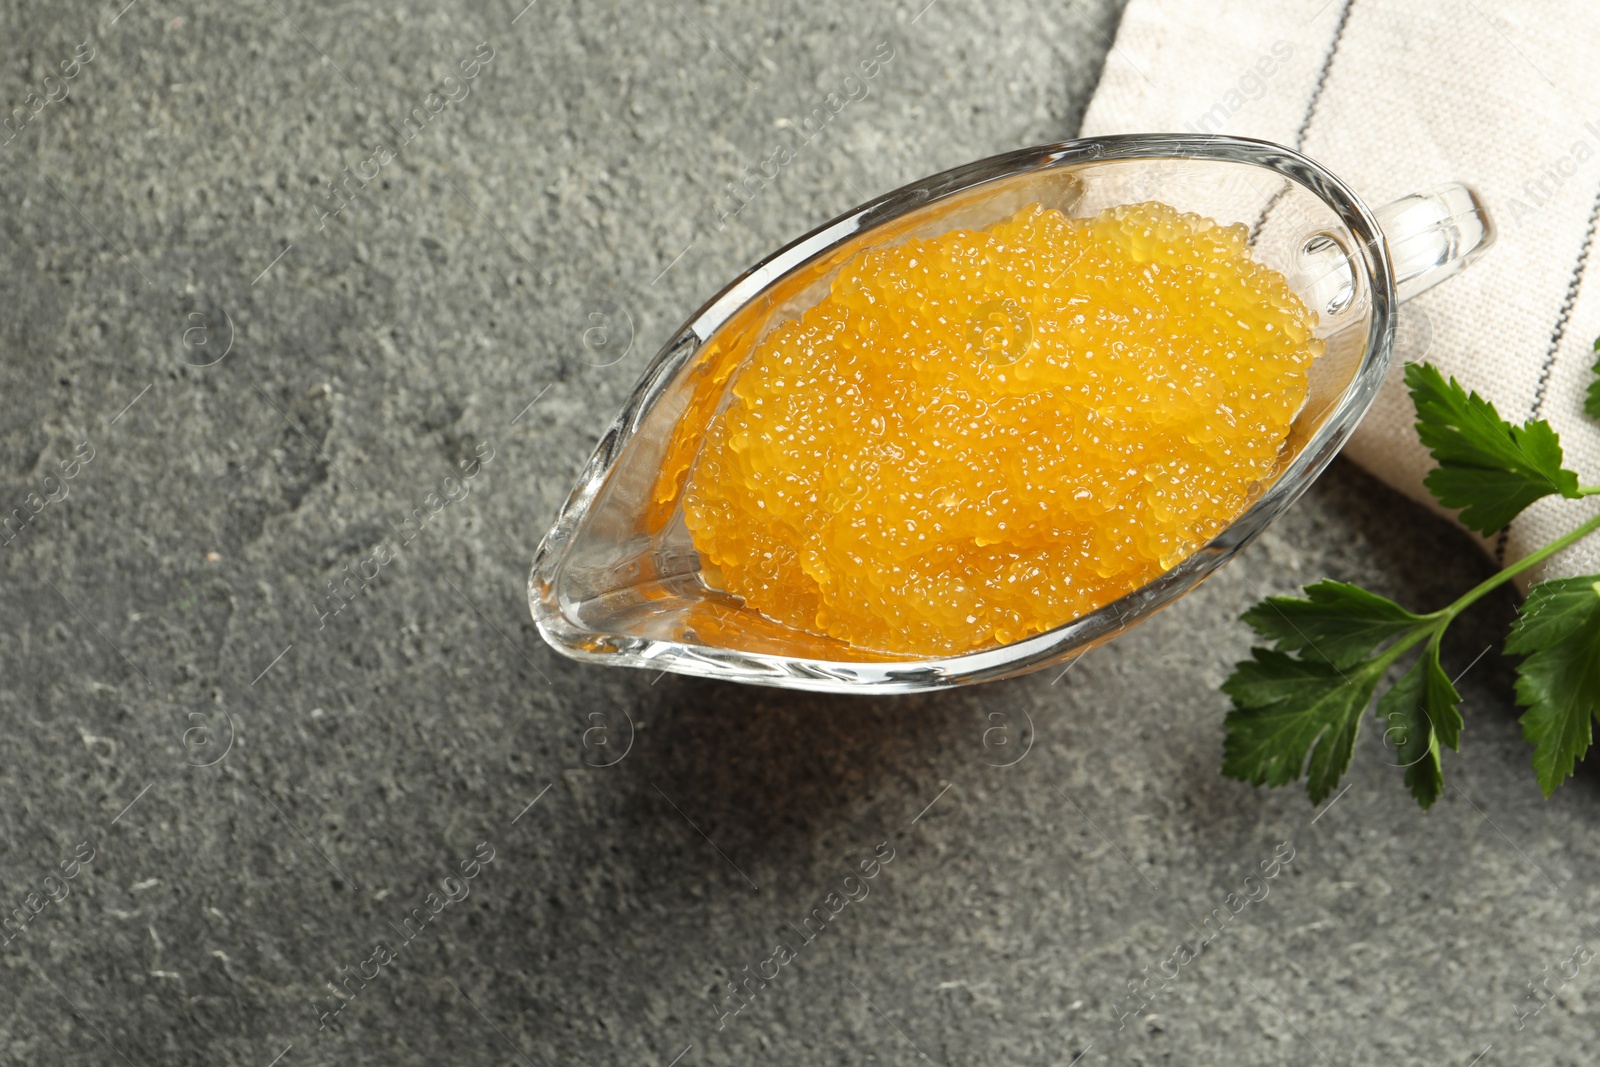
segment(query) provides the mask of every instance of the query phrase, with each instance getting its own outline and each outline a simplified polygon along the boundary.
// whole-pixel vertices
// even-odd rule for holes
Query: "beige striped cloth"
[[[1600,249],[1592,248],[1600,205],[1600,77],[1596,76],[1595,44],[1600,41],[1600,2],[1575,0],[1130,0],[1082,129],[1083,135],[1186,131],[1255,136],[1298,148],[1346,180],[1374,206],[1447,181],[1462,181],[1478,189],[1499,227],[1496,244],[1472,269],[1408,303],[1401,326],[1411,337],[1407,358],[1425,357],[1491,400],[1507,419],[1545,418],[1554,425],[1583,484],[1600,484],[1600,430],[1582,411],[1600,325]],[[1388,484],[1431,505],[1422,481],[1433,462],[1415,439],[1413,412],[1397,367],[1344,453]],[[1512,561],[1600,512],[1600,497],[1579,503],[1548,499],[1529,508],[1503,536],[1485,541],[1487,551]],[[1534,571],[1531,579],[1600,571],[1599,535],[1581,542]]]

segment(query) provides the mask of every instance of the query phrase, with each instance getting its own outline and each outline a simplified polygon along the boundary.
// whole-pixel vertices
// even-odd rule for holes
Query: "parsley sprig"
[[[1269,645],[1255,648],[1221,687],[1234,704],[1225,721],[1224,774],[1258,785],[1282,786],[1303,776],[1314,804],[1330,796],[1349,766],[1362,720],[1392,668],[1415,652],[1406,669],[1378,696],[1375,711],[1405,773],[1404,783],[1424,810],[1444,791],[1441,749],[1458,749],[1463,724],[1459,694],[1440,661],[1441,637],[1459,615],[1489,592],[1600,529],[1597,516],[1504,569],[1437,611],[1421,615],[1355,585],[1326,580],[1304,588],[1305,597],[1277,596],[1258,603],[1242,617]],[[1518,427],[1502,419],[1491,403],[1425,363],[1406,366],[1406,379],[1417,413],[1416,432],[1437,463],[1424,484],[1472,530],[1493,536],[1532,503],[1551,495],[1573,500],[1600,494],[1600,486],[1581,486],[1578,474],[1565,468],[1561,441],[1546,420],[1531,420]],[[1567,778],[1591,744],[1593,719],[1600,716],[1600,574],[1539,583],[1529,592],[1504,647],[1520,658],[1516,691],[1538,783],[1547,797]],[[1588,415],[1600,420],[1600,368],[1585,400]]]
[[[1596,420],[1600,420],[1600,360],[1596,361],[1593,370],[1596,377],[1588,389],[1585,408],[1587,415]],[[1593,348],[1600,353],[1600,338],[1596,338]]]

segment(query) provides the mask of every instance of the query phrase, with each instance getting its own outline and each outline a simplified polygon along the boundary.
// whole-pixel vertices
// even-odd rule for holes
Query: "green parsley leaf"
[[[1440,762],[1440,744],[1457,749],[1463,724],[1458,708],[1460,696],[1442,667],[1436,645],[1430,641],[1415,664],[1378,702],[1375,713],[1385,724],[1385,739],[1393,743],[1399,764],[1407,768],[1404,781],[1421,807],[1427,811],[1442,793],[1444,784]]]
[[[1264,648],[1254,648],[1251,660],[1240,662],[1222,689],[1235,703],[1226,717],[1223,774],[1257,785],[1283,786],[1306,770],[1308,795],[1317,804],[1331,793],[1349,765],[1360,721],[1386,665],[1379,659],[1366,660],[1345,670],[1321,659],[1307,659]]]
[[[1282,786],[1303,776],[1313,804],[1326,800],[1348,768],[1362,719],[1389,666],[1414,645],[1424,643],[1418,660],[1383,694],[1375,709],[1406,772],[1405,783],[1423,810],[1431,807],[1443,793],[1442,747],[1458,748],[1462,726],[1459,694],[1440,663],[1439,641],[1452,622],[1484,594],[1566,547],[1600,532],[1599,516],[1544,545],[1438,611],[1417,616],[1392,601],[1347,583],[1324,581],[1305,587],[1305,597],[1269,597],[1245,612],[1244,620],[1274,647],[1256,647],[1221,687],[1234,704],[1226,716],[1223,773],[1256,785]],[[1502,420],[1493,405],[1425,363],[1406,367],[1406,379],[1418,415],[1417,433],[1438,464],[1425,483],[1440,503],[1459,510],[1462,523],[1486,535],[1500,530],[1533,502],[1553,494],[1577,500],[1600,489],[1580,490],[1577,474],[1564,468],[1563,447],[1547,421],[1530,421],[1519,427]],[[1537,778],[1546,797],[1562,784],[1591,746],[1600,707],[1600,575],[1541,583],[1530,592],[1504,649],[1522,657],[1516,689]],[[1598,361],[1584,410],[1600,421],[1600,365]]]
[[[1241,616],[1259,635],[1274,640],[1277,651],[1295,652],[1342,667],[1366,658],[1382,641],[1411,629],[1421,619],[1393,602],[1349,583],[1325,580],[1305,588],[1306,598],[1281,596],[1267,598]]]
[[[1521,719],[1525,739],[1534,743],[1533,764],[1540,787],[1548,798],[1571,773],[1592,742],[1592,720],[1600,714],[1600,575],[1546,581],[1532,588],[1505,645],[1506,652],[1528,657],[1518,666],[1517,700],[1528,709]]]
[[[1600,360],[1597,361],[1593,368],[1596,379],[1590,384],[1587,394],[1585,406],[1586,413],[1593,419],[1600,420]],[[1594,349],[1600,353],[1600,338],[1597,338],[1594,344]]]
[[[1558,437],[1546,420],[1531,421],[1518,428],[1501,419],[1493,405],[1474,392],[1469,394],[1453,377],[1448,383],[1434,366],[1425,363],[1406,366],[1406,380],[1418,414],[1417,433],[1439,465],[1424,481],[1429,490],[1445,507],[1461,509],[1460,520],[1470,528],[1489,536],[1505,526],[1531,503],[1548,495],[1578,496],[1578,475],[1562,467],[1563,453]]]
[[[1583,626],[1596,606],[1596,599],[1600,594],[1594,587],[1600,576],[1590,575],[1549,581],[1533,586],[1523,604],[1505,646],[1507,653],[1523,655],[1558,642],[1571,635]]]

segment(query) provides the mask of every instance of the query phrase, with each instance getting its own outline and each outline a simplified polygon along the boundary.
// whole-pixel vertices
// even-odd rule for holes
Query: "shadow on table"
[[[629,864],[657,865],[656,876],[693,882],[707,877],[703,862],[720,863],[707,840],[727,859],[723,874],[738,883],[746,869],[796,871],[796,857],[826,857],[847,850],[848,838],[902,825],[953,776],[982,757],[982,738],[993,710],[1061,707],[1040,677],[928,694],[870,698],[801,693],[670,676],[632,686],[641,727],[638,752],[616,768],[615,815],[643,835]],[[1310,556],[1303,573],[1361,582],[1418,610],[1432,610],[1490,574],[1494,567],[1465,533],[1347,463],[1336,463],[1278,529],[1277,536]],[[1515,609],[1515,597],[1505,592],[1485,599],[1454,626],[1444,646],[1446,669],[1459,676],[1468,726],[1464,755],[1447,755],[1447,781],[1454,765],[1465,781],[1494,774],[1516,790],[1521,779],[1536,790],[1516,719],[1514,663],[1497,653]],[[1227,703],[1217,697],[1214,723],[1190,729],[1214,734],[1217,742],[1180,754],[1182,817],[1201,837],[1247,835],[1259,815],[1255,805],[1241,803],[1246,787],[1219,777],[1221,717]],[[1166,707],[1116,707],[1129,693],[1111,676],[1074,680],[1080,701],[1137,730],[1161,729]],[[1085,768],[1112,755],[1107,740],[1094,741],[1095,715],[1078,715],[1050,724],[1052,735],[1075,729],[1078,743],[1064,746]],[[1566,789],[1589,796],[1600,784],[1593,759]],[[674,840],[682,846],[682,860],[662,866],[661,849]],[[1184,715],[1203,714],[1201,694],[1185,697]],[[1396,803],[1410,803],[1395,771]],[[1367,744],[1378,735],[1367,721]]]

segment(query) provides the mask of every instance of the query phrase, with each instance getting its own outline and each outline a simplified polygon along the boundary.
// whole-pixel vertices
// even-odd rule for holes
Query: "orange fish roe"
[[[727,405],[712,421],[686,487],[683,514],[709,579],[773,620],[879,652],[934,656],[1007,643],[1063,624],[1151,581],[1204,544],[1243,511],[1270,473],[1307,389],[1307,368],[1324,347],[1312,334],[1316,320],[1279,273],[1250,259],[1246,230],[1152,202],[1117,207],[1087,219],[1034,205],[993,226],[861,253],[845,264],[822,302],[774,328],[739,366]]]

